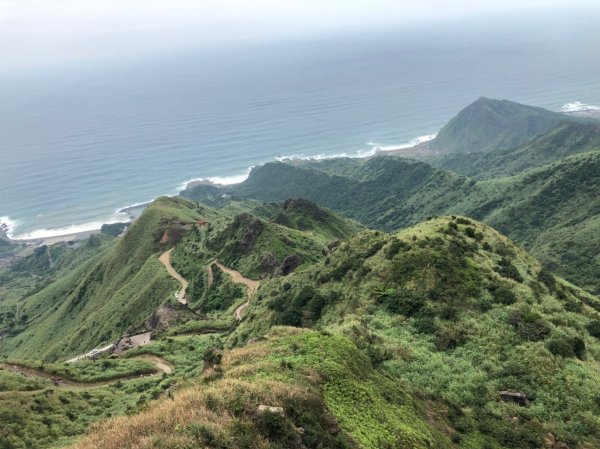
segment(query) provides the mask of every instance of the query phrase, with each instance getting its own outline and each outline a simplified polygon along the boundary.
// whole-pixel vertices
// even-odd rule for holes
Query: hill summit
[[[462,110],[442,128],[431,145],[438,150],[444,153],[484,152],[491,150],[512,148],[520,145],[532,138],[546,132],[561,122],[567,120],[567,116],[541,108],[521,104],[506,100],[497,100],[482,97]]]

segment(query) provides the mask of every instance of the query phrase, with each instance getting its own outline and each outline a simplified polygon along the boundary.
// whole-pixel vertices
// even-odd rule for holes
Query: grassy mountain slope
[[[269,201],[282,200],[292,192],[338,211],[364,223],[369,227],[390,230],[406,227],[432,216],[450,213],[465,214],[493,225],[524,246],[560,274],[594,292],[600,291],[599,274],[600,267],[594,253],[585,249],[596,245],[593,238],[600,195],[598,178],[600,151],[592,151],[574,155],[562,160],[513,176],[479,181],[450,172],[433,168],[425,163],[390,157],[377,157],[364,161],[332,160],[318,170],[313,168],[317,163],[296,165],[277,163],[267,164],[254,170],[248,180],[241,184],[229,187],[225,191],[235,195],[251,197]],[[193,189],[184,193],[192,198],[203,195]]]
[[[541,108],[524,105],[505,100],[495,100],[482,97],[464,109],[444,126],[430,145],[442,153],[455,153],[486,152],[492,150],[514,148],[524,143],[528,140],[547,131],[562,121],[567,120],[567,116]]]
[[[439,218],[392,235],[374,231],[363,232],[343,243],[321,262],[264,285],[248,312],[247,318],[230,338],[230,344],[239,344],[267,333],[272,323],[320,328],[324,332],[348,337],[369,357],[373,366],[431,413],[433,417],[447,423],[446,433],[457,446],[468,448],[540,448],[550,438],[557,447],[594,447],[600,436],[599,407],[595,399],[600,395],[598,365],[600,358],[599,325],[600,300],[552,275],[527,253],[488,226],[462,218]],[[502,391],[518,393],[528,405],[519,405]],[[383,447],[366,443],[363,447]]]
[[[281,201],[291,197],[302,197],[334,210],[370,226],[391,229],[413,224],[459,200],[468,190],[470,182],[467,178],[458,175],[433,168],[425,163],[392,157],[377,157],[363,161],[349,162],[344,159],[337,159],[328,163],[328,169],[315,169],[310,166],[275,163],[266,164],[253,170],[250,177],[243,183],[223,190],[235,195],[267,201]],[[200,188],[182,192],[184,196],[202,201],[204,194]],[[352,163],[352,170],[347,171],[344,175],[334,174],[338,163],[346,168]]]
[[[354,222],[341,217],[306,200],[289,200],[282,204],[265,205],[269,219],[260,218],[247,212],[231,216],[216,210],[208,223],[189,232],[174,251],[172,258],[173,265],[190,283],[188,298],[191,306],[204,312],[227,309],[235,302],[244,298],[245,292],[238,286],[233,285],[216,267],[211,268],[213,281],[210,286],[206,266],[215,259],[227,267],[240,271],[244,276],[255,279],[287,274],[305,264],[313,263],[322,257],[329,244],[358,232],[364,228]],[[239,209],[238,202],[229,205],[225,211]]]
[[[176,395],[174,401],[166,401],[139,416],[114,419],[96,428],[92,434],[74,447],[81,449],[144,448],[159,440],[161,448],[192,447],[237,448],[319,448],[390,447],[445,448],[453,446],[447,436],[428,421],[435,420],[395,383],[373,370],[369,359],[347,338],[290,328],[274,328],[268,339],[245,347],[224,353],[202,377],[202,384]],[[282,407],[283,412],[258,412],[259,405]],[[442,419],[438,426],[443,429],[444,423]]]
[[[47,287],[23,300],[20,306],[21,313],[26,316],[23,331],[8,336],[4,350],[16,357],[43,357],[51,359],[85,351],[116,338],[124,332],[141,326],[158,305],[169,300],[177,287],[157,258],[159,252],[173,245],[173,240],[186,231],[186,224],[195,221],[199,216],[196,204],[183,199],[159,198],[140,216],[116,245],[109,247]]]
[[[507,150],[497,150],[484,154],[447,154],[428,161],[436,167],[454,171],[469,176],[481,178],[491,178],[517,174],[533,168],[548,164],[572,155],[600,148],[600,127],[597,123],[575,122],[564,122],[521,146]]]
[[[597,238],[600,209],[600,151],[594,151],[573,156],[556,163],[513,177],[486,181],[477,184],[472,192],[456,209],[489,223],[521,243],[550,268],[567,277],[578,285],[596,293],[600,292],[600,262],[596,256],[600,243]]]
[[[94,427],[75,448],[179,448],[184,447],[249,448],[384,448],[391,447],[422,448],[592,448],[600,436],[598,363],[600,359],[600,300],[552,275],[526,252],[488,226],[462,217],[434,219],[392,235],[366,230],[346,240],[318,261],[301,267],[289,275],[264,281],[244,320],[227,339],[226,349],[205,352],[205,368],[193,386],[175,394],[174,400],[162,400],[138,415],[111,419]],[[282,409],[259,411],[260,405]]]
[[[108,236],[99,234],[93,236],[82,242],[63,242],[48,246],[44,245],[27,250],[28,254],[23,257],[16,259],[9,265],[0,269],[0,308],[14,308],[18,301],[25,296],[30,296],[94,256],[113,243],[113,239]]]

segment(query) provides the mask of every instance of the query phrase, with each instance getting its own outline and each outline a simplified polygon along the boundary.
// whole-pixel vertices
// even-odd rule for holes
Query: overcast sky
[[[466,15],[491,14],[536,8],[544,11],[566,6],[571,10],[588,7],[598,7],[599,0],[163,0],[0,0],[0,64],[5,68],[24,67],[139,53],[155,52],[186,46],[208,46],[238,41],[279,38],[283,36],[312,35],[334,32],[349,28],[364,28],[394,24],[407,26],[435,20],[453,20]]]

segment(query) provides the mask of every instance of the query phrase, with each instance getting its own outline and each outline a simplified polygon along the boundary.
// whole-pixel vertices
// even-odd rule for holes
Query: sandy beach
[[[79,232],[55,236],[41,238],[16,240],[9,238],[6,233],[5,229],[0,229],[0,237],[12,244],[20,245],[21,244],[31,245],[35,246],[50,245],[61,242],[76,241],[87,239],[92,235],[100,233],[100,229]]]

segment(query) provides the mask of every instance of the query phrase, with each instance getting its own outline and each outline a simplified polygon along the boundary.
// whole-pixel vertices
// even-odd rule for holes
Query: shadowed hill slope
[[[564,122],[545,133],[522,145],[508,150],[497,150],[484,154],[452,154],[444,155],[429,161],[436,167],[451,170],[469,176],[480,178],[491,178],[517,174],[529,169],[542,166],[562,159],[572,155],[592,150],[600,149],[600,124],[593,122]]]
[[[514,148],[524,143],[528,140],[547,131],[559,123],[568,119],[565,115],[541,108],[524,105],[506,100],[496,100],[482,97],[461,111],[442,128],[430,145],[443,153],[453,153],[486,152],[492,150]]]

